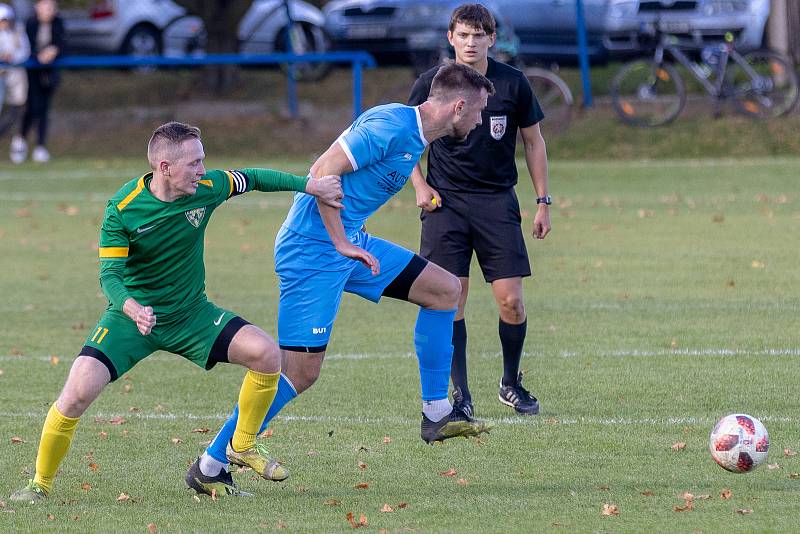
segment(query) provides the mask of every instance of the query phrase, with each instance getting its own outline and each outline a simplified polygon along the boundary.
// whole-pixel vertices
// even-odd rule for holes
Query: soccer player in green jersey
[[[239,419],[228,453],[249,465],[261,462],[275,481],[287,478],[286,469],[267,457],[263,447],[255,445],[255,437],[275,395],[281,364],[280,350],[272,337],[233,313],[214,305],[206,298],[203,256],[205,229],[214,210],[226,200],[249,191],[298,191],[314,195],[328,205],[341,207],[342,191],[338,175],[312,179],[271,170],[251,169],[206,172],[199,128],[171,121],[155,130],[148,144],[148,160],[153,171],[126,184],[108,201],[100,233],[100,284],[110,303],[74,362],[61,393],[47,414],[38,449],[35,475],[28,485],[11,496],[14,501],[38,501],[50,494],[57,470],[68,450],[79,418],[108,383],[115,380],[157,349],[176,353],[207,370],[220,362],[239,364],[249,368],[239,392]],[[206,478],[199,472],[186,479],[198,493],[241,494],[229,476]]]

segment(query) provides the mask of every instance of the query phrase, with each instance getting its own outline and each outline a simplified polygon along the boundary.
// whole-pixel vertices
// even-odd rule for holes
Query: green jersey
[[[206,301],[205,289],[204,240],[205,229],[214,210],[229,198],[256,189],[262,191],[305,191],[307,178],[271,170],[255,169],[241,169],[228,171],[210,170],[199,183],[195,194],[167,202],[158,199],[150,192],[151,172],[126,184],[108,201],[100,233],[99,247],[101,287],[109,300],[109,309],[121,310],[127,298],[133,298],[142,305],[151,306],[160,323],[180,316],[181,312]]]

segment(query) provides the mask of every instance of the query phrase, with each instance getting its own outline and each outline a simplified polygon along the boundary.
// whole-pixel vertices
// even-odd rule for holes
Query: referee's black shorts
[[[491,282],[500,279],[531,276],[531,270],[521,226],[521,217],[519,203],[513,188],[507,190],[488,193],[478,193],[439,191],[442,198],[442,206],[432,212],[421,211],[422,228],[421,233],[420,255],[459,277],[468,277],[473,250],[476,255],[485,280]]]

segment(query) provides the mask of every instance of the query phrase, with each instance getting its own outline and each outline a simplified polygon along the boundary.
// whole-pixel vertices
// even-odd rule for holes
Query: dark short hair
[[[168,148],[177,147],[183,142],[190,139],[201,139],[201,132],[199,128],[188,124],[172,121],[159,126],[153,133],[148,143],[147,156],[152,168],[156,168],[157,162],[155,161],[156,153]]]
[[[484,88],[490,96],[494,94],[495,90],[492,82],[476,70],[466,65],[455,63],[447,63],[439,68],[432,81],[429,97],[430,99],[443,101],[450,100],[459,96],[465,96],[469,93],[476,93]]]
[[[496,22],[493,16],[486,7],[478,3],[472,4],[462,4],[453,11],[449,25],[449,31],[454,31],[456,24],[461,23],[474,28],[481,28],[488,35],[494,34],[496,30]]]

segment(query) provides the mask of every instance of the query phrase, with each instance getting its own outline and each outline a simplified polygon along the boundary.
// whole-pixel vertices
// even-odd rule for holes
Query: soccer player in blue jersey
[[[462,139],[481,122],[481,112],[494,89],[490,81],[475,70],[462,64],[443,65],[433,80],[429,98],[418,107],[390,104],[372,108],[359,117],[311,167],[311,176],[342,175],[344,210],[329,207],[304,194],[299,193],[275,241],[275,264],[280,283],[278,326],[279,344],[285,357],[277,393],[261,429],[290,401],[317,381],[343,291],[353,293],[377,303],[384,296],[408,301],[420,306],[414,333],[415,346],[419,364],[423,405],[421,436],[428,443],[458,436],[475,436],[489,430],[485,424],[452,407],[447,397],[452,353],[452,325],[461,288],[457,277],[406,249],[364,232],[364,221],[403,187],[428,143],[445,135]],[[193,469],[199,468],[205,477],[224,476],[228,462],[251,467],[265,479],[274,480],[275,463],[266,461],[245,463],[226,452],[237,418],[237,408]]]

